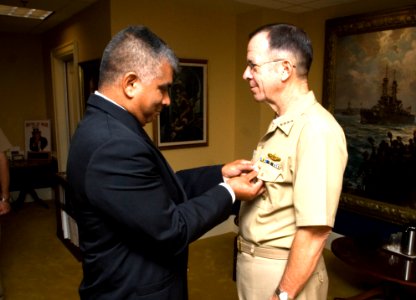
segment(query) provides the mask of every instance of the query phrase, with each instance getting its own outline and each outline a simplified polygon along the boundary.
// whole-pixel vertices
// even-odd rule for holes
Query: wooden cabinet
[[[57,173],[57,184],[55,190],[56,211],[57,227],[57,236],[64,244],[75,257],[79,260],[81,259],[81,253],[79,247],[78,229],[77,224],[75,218],[75,214],[71,204],[70,194],[67,192],[67,188],[68,184],[66,178],[66,173]]]

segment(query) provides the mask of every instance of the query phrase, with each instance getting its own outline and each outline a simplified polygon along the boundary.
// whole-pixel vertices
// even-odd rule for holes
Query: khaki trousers
[[[272,259],[255,256],[239,251],[237,258],[237,282],[238,296],[240,300],[270,300],[282,277],[287,261],[286,259]],[[328,277],[323,257],[321,257],[314,272],[304,288],[295,299],[298,300],[322,300],[327,299],[328,285]]]

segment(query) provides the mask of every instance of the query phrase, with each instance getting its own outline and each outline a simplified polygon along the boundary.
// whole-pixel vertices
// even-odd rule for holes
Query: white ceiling
[[[98,0],[22,0],[0,0],[0,4],[14,6],[21,6],[25,1],[27,7],[54,11],[54,13],[45,20],[39,20],[6,16],[0,16],[0,32],[23,33],[41,33],[52,28],[62,22],[79,12]],[[246,12],[251,10],[256,7],[271,8],[293,13],[300,13],[314,10],[326,7],[357,1],[358,0],[176,0],[186,3],[195,7],[199,7],[207,5],[217,7],[224,9],[230,9],[235,12]]]

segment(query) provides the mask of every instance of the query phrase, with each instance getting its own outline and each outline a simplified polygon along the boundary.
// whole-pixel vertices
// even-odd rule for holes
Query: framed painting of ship
[[[342,208],[397,224],[416,223],[416,128],[415,120],[416,108],[416,73],[414,69],[416,60],[416,5],[399,9],[332,19],[326,21],[323,93],[323,105],[331,111],[344,129],[348,143],[349,160],[345,174],[343,190],[340,204]]]

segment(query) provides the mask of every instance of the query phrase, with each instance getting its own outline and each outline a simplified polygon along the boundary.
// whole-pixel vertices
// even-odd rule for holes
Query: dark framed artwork
[[[397,224],[416,223],[416,126],[415,122],[416,106],[416,7],[406,7],[400,9],[327,20],[326,25],[323,93],[323,105],[331,111],[344,129],[347,139],[349,159],[344,178],[344,185],[340,203],[340,207],[368,216],[382,219]]]
[[[157,146],[161,149],[208,146],[208,107],[207,92],[207,60],[184,59],[180,59],[180,69],[174,80],[171,90],[171,105],[163,109],[160,114],[154,122],[153,127],[154,140]]]
[[[79,63],[79,75],[80,79],[81,99],[81,103],[82,113],[84,113],[88,99],[90,94],[96,92],[94,91],[98,89],[99,73],[100,64],[101,60],[98,59],[88,61]]]

